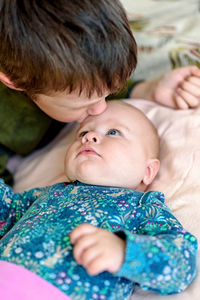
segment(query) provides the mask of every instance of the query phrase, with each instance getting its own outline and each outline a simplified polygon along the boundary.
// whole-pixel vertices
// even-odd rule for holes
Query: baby
[[[60,183],[43,188],[30,190],[20,194],[14,194],[11,188],[0,181],[0,226],[2,238],[0,244],[0,278],[4,279],[0,284],[1,292],[5,298],[13,292],[6,286],[5,282],[14,282],[20,276],[18,291],[23,296],[27,290],[38,291],[37,299],[54,299],[106,299],[127,299],[132,293],[136,283],[146,290],[150,290],[163,294],[177,293],[185,289],[195,277],[196,269],[197,242],[195,237],[186,232],[164,203],[164,197],[162,193],[154,191],[145,192],[146,188],[154,180],[159,168],[159,140],[156,130],[143,113],[131,106],[119,101],[110,101],[105,112],[98,116],[88,116],[81,125],[73,142],[67,152],[65,162],[66,183]],[[18,299],[33,299],[22,296]]]

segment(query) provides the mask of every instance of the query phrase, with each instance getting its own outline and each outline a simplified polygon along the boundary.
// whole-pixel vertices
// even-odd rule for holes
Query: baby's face
[[[84,183],[96,185],[115,186],[135,189],[140,183],[144,176],[148,159],[148,155],[147,146],[145,142],[145,135],[148,134],[145,130],[145,124],[137,110],[121,103],[120,101],[110,101],[105,112],[98,116],[90,116],[82,123],[77,133],[75,140],[69,148],[66,155],[65,166],[65,171],[70,181],[78,180]]]

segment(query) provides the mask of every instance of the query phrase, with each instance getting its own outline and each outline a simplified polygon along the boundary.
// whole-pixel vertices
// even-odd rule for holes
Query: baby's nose
[[[97,143],[98,141],[98,135],[93,131],[89,131],[91,132],[88,132],[83,136],[82,141],[83,143],[92,142]]]

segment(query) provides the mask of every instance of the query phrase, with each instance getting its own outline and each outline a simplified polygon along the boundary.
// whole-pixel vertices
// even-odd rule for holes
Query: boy
[[[34,101],[30,101],[21,91],[16,94],[4,87],[0,87],[0,127],[0,140],[2,155],[2,171],[5,170],[6,160],[10,151],[23,155],[31,152],[43,140],[43,144],[49,141],[58,131],[63,124],[52,122],[52,118],[61,122],[82,121],[86,116],[99,114],[105,110],[106,106],[105,98],[108,94],[113,93],[124,85],[136,65],[136,45],[129,26],[124,10],[118,0],[88,0],[66,1],[56,0],[50,1],[46,0],[40,1],[32,0],[21,1],[3,0],[0,4],[0,81],[11,89],[22,91]],[[41,112],[37,107],[47,114],[50,118]]]
[[[17,276],[18,290],[19,299],[24,300],[23,295],[34,292],[46,299],[51,296],[52,285],[58,288],[56,299],[64,299],[61,291],[72,299],[128,299],[137,283],[143,288],[163,294],[177,293],[185,289],[193,279],[196,273],[196,261],[197,241],[191,234],[185,231],[181,225],[165,205],[163,194],[158,192],[143,192],[153,180],[159,170],[159,140],[155,129],[151,123],[141,112],[129,105],[118,101],[110,101],[105,112],[98,116],[90,116],[81,124],[74,141],[67,151],[65,163],[65,180],[72,184],[62,183],[40,189],[34,189],[22,194],[14,194],[12,190],[1,181],[0,185],[1,209],[0,213],[2,238],[0,245],[0,284],[1,292],[6,299],[12,294],[12,289],[6,287],[11,278],[14,283]],[[23,278],[26,278],[26,287],[24,283]],[[41,282],[41,277],[46,280]],[[43,294],[46,289],[48,294]]]
[[[0,5],[0,81],[10,90],[0,85],[0,174],[8,183],[12,184],[12,179],[6,168],[8,157],[14,153],[25,155],[48,142],[58,133],[63,124],[51,120],[58,120],[59,122],[82,121],[89,115],[96,115],[102,113],[106,107],[105,97],[123,87],[127,79],[135,68],[137,59],[136,46],[124,10],[118,0],[70,0],[66,1],[57,0],[49,1],[23,0],[1,0]],[[197,105],[199,93],[191,98],[181,92],[176,96],[177,86],[181,89],[180,85],[189,80],[200,76],[199,70],[195,67],[188,67],[158,80],[138,84],[135,89],[129,91],[130,97],[148,98],[157,101],[163,101],[166,105],[183,108],[187,106],[192,107]],[[120,96],[124,99],[128,94],[124,89]],[[165,95],[160,99],[160,92]],[[18,93],[10,91],[18,89]]]

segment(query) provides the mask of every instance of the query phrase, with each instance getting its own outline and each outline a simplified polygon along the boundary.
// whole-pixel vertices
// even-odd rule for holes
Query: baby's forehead
[[[128,122],[141,122],[148,123],[148,120],[142,111],[139,110],[135,107],[129,104],[122,102],[117,103],[117,101],[114,101],[114,103],[109,103],[109,105],[107,111],[105,111],[105,115],[107,112],[107,116],[109,119],[109,116],[113,118],[117,119],[121,121]]]
[[[107,108],[104,112],[106,115],[106,113],[115,114],[115,112],[121,113],[124,114],[128,114],[143,115],[143,112],[139,110],[135,107],[134,106],[122,101],[115,100],[113,101],[108,101],[107,104]]]
[[[90,124],[96,125],[111,124],[128,126],[136,128],[138,124],[140,126],[141,124],[146,122],[146,118],[143,113],[134,107],[128,104],[124,103],[120,101],[109,101],[108,104],[107,108],[102,114],[93,116],[89,116],[81,123],[81,127],[86,126]]]

